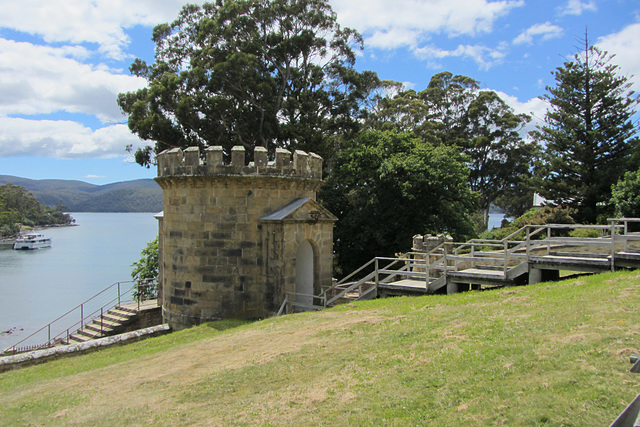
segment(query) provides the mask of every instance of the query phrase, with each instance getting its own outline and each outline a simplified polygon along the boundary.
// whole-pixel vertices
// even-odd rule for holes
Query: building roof
[[[314,200],[310,198],[297,198],[285,206],[269,214],[263,216],[259,218],[262,221],[306,221],[313,220],[314,222],[321,221],[337,221],[336,217]]]

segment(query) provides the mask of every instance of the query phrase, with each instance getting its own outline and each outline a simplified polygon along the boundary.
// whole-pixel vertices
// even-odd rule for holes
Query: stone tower
[[[254,162],[246,164],[244,147],[233,147],[230,164],[224,164],[222,147],[208,147],[204,162],[197,146],[183,150],[177,148],[159,153],[157,182],[163,190],[163,214],[159,224],[159,247],[160,289],[164,320],[177,330],[204,322],[224,318],[254,319],[267,317],[275,313],[283,302],[286,293],[298,293],[297,298],[312,301],[311,295],[318,295],[323,286],[331,286],[333,225],[336,218],[316,202],[316,192],[322,184],[322,159],[315,154],[296,151],[292,157],[290,151],[277,149],[274,161],[268,161],[266,148],[255,147]]]

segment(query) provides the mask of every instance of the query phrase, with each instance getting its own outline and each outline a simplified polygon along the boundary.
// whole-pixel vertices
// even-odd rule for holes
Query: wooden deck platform
[[[487,287],[524,285],[559,279],[561,272],[572,271],[580,273],[600,273],[623,268],[640,269],[640,233],[632,232],[631,228],[640,229],[640,218],[612,218],[609,225],[556,224],[528,225],[500,240],[472,239],[464,243],[442,242],[428,250],[421,247],[396,257],[376,257],[338,282],[323,295],[328,305],[348,294],[351,299],[366,298],[404,295],[413,296],[435,293],[451,293]],[[595,230],[598,237],[572,237],[570,232],[575,229]]]
[[[547,255],[543,256],[530,256],[528,262],[531,267],[550,270],[571,270],[591,272],[605,272],[611,270],[611,258],[580,256],[568,256]]]
[[[382,283],[378,284],[378,297],[403,296],[401,295],[414,296],[424,295],[429,293],[425,280],[405,279],[389,283]]]
[[[449,281],[457,283],[475,284],[484,285],[507,285],[514,284],[513,281],[505,277],[504,270],[499,270],[475,268],[471,268],[462,270],[449,272],[447,277]]]
[[[600,254],[576,254],[559,254],[531,256],[518,267],[510,267],[505,275],[505,268],[469,268],[447,272],[446,282],[439,287],[446,286],[447,293],[470,289],[480,289],[484,286],[490,287],[499,286],[511,286],[529,283],[532,278],[528,273],[533,270],[544,270],[556,272],[549,277],[556,277],[560,270],[566,270],[593,273],[612,271],[611,256]],[[424,279],[407,278],[400,280],[377,284],[377,297],[406,296],[416,296],[428,294],[434,291],[433,287],[427,287]],[[617,252],[615,260],[615,268],[640,268],[640,252]],[[516,271],[516,274],[508,274]],[[534,283],[539,280],[535,278]]]

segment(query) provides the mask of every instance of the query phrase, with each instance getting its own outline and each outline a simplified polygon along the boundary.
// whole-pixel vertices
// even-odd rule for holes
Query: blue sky
[[[116,103],[117,94],[143,87],[146,81],[129,75],[128,66],[136,56],[152,63],[154,46],[150,39],[153,25],[174,20],[185,1],[176,0],[0,0],[0,115],[0,174],[35,179],[69,179],[101,184],[155,176],[155,170],[143,168],[135,164],[124,149],[129,143],[138,146],[146,144],[130,133]],[[365,48],[359,55],[356,68],[376,71],[382,79],[399,81],[416,90],[424,89],[433,75],[442,71],[470,76],[480,82],[481,87],[497,91],[516,111],[533,114],[532,128],[543,116],[547,105],[539,98],[554,81],[551,72],[579,49],[587,29],[591,41],[613,54],[624,75],[630,77],[636,91],[640,91],[640,4],[636,1],[606,0],[330,0],[341,25],[354,28],[364,35]]]

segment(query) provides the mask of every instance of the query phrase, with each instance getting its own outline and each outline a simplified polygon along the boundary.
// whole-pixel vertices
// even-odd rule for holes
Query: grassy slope
[[[640,390],[640,375],[629,373],[629,354],[640,351],[640,272],[599,275],[581,279],[479,293],[381,300],[351,304],[330,310],[269,319],[251,324],[215,323],[126,346],[0,374],[0,424],[111,425],[115,424],[220,425],[312,425],[381,425],[609,425]]]

